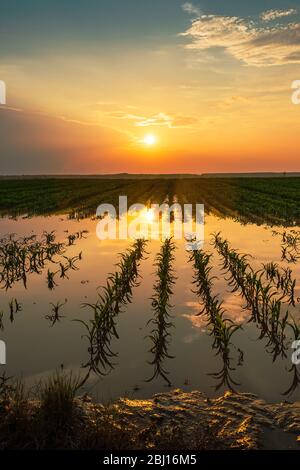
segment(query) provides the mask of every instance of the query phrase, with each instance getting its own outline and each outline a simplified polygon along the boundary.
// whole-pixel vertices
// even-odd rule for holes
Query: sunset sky
[[[87,2],[76,0],[3,0],[0,7],[0,79],[7,83],[7,104],[0,107],[0,174],[80,173],[181,173],[271,171],[300,171],[300,105],[291,104],[292,82],[300,79],[300,1],[256,0],[250,2],[227,0],[201,0],[193,2],[174,0],[91,0]]]

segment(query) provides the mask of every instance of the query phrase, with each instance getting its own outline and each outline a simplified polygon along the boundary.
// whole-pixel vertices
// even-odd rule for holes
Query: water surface
[[[39,274],[28,275],[27,290],[20,281],[7,290],[1,289],[0,308],[4,313],[4,329],[0,336],[7,344],[7,366],[0,366],[0,373],[5,369],[9,375],[23,378],[30,386],[63,365],[65,369],[84,372],[81,367],[88,359],[88,342],[83,336],[85,331],[82,325],[74,320],[92,318],[92,310],[82,304],[96,302],[100,286],[105,285],[108,274],[114,271],[119,255],[130,245],[131,241],[100,241],[96,235],[97,220],[69,220],[67,216],[53,216],[14,219],[2,218],[0,224],[0,237],[12,233],[23,236],[34,233],[41,237],[43,230],[56,231],[57,239],[62,240],[70,233],[85,230],[89,231],[87,238],[77,240],[74,246],[68,248],[67,256],[73,256],[82,251],[83,257],[78,264],[79,270],[70,271],[69,279],[60,279],[54,290],[49,290],[46,278],[48,266]],[[227,317],[242,325],[243,329],[234,335],[232,351],[233,379],[240,384],[236,390],[255,393],[270,401],[279,401],[284,398],[282,393],[289,388],[292,378],[290,372],[292,350],[288,351],[286,359],[278,358],[274,363],[272,356],[266,350],[266,340],[258,340],[260,330],[252,323],[248,323],[250,312],[242,308],[243,303],[238,295],[231,292],[220,267],[221,259],[211,244],[211,233],[218,231],[242,252],[252,254],[251,263],[256,270],[263,264],[271,261],[293,268],[293,275],[299,283],[300,275],[299,263],[289,265],[281,260],[280,236],[273,236],[271,228],[252,224],[242,225],[230,219],[219,219],[212,215],[205,218],[205,250],[213,253],[213,275],[217,276],[213,290],[224,301]],[[146,381],[152,374],[152,368],[149,364],[151,343],[146,337],[149,333],[148,321],[152,315],[150,298],[155,277],[154,259],[161,246],[161,242],[153,240],[147,246],[148,258],[141,262],[140,269],[142,277],[140,285],[134,289],[133,301],[118,318],[118,331],[120,338],[114,341],[112,347],[118,354],[115,367],[104,379],[91,375],[83,390],[100,400],[110,400],[122,396],[146,397],[167,389],[163,380]],[[176,242],[176,258],[174,266],[177,278],[172,299],[173,328],[170,352],[176,358],[167,360],[166,365],[173,386],[187,390],[200,389],[212,397],[224,390],[215,391],[216,381],[210,374],[219,371],[223,363],[212,348],[213,339],[208,333],[204,316],[196,316],[200,309],[199,301],[193,291],[192,279],[193,273],[184,242]],[[66,302],[60,313],[65,316],[52,327],[50,322],[45,318],[51,311],[51,303]],[[22,311],[17,313],[13,322],[9,320],[9,301],[15,297],[22,305]],[[299,319],[299,304],[295,308],[289,307],[289,312]],[[238,367],[239,349],[244,352],[244,363]],[[300,398],[300,391],[298,388],[289,399],[295,400]],[[298,285],[295,296],[300,296]]]

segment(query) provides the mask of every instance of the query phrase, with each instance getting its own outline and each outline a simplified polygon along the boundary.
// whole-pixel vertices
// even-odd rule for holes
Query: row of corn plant
[[[276,298],[277,292],[270,281],[265,285],[262,279],[263,275],[262,271],[254,271],[248,261],[248,255],[242,255],[230,247],[228,241],[223,239],[219,233],[214,235],[213,243],[223,260],[222,266],[224,270],[228,275],[227,280],[232,289],[232,292],[239,292],[242,297],[246,302],[245,309],[249,309],[252,313],[250,320],[256,323],[259,327],[261,331],[260,338],[267,338],[268,342],[267,346],[275,361],[278,356],[286,357],[286,351],[287,347],[285,343],[286,338],[285,329],[287,325],[288,315],[288,311],[281,315],[283,296]]]
[[[281,240],[281,256],[282,260],[295,264],[300,258],[300,232],[293,229],[288,232],[286,231],[282,232],[275,230],[272,231],[273,236],[280,236]]]
[[[292,278],[292,270],[289,268],[280,268],[275,262],[271,262],[263,265],[263,271],[266,277],[266,279],[272,281],[275,286],[277,290],[281,290],[284,296],[287,298],[289,305],[295,307],[296,303],[295,294],[296,280]]]
[[[112,351],[111,344],[112,340],[118,337],[116,326],[116,321],[118,316],[127,303],[131,303],[133,287],[139,285],[139,265],[144,256],[146,241],[142,239],[139,239],[134,242],[133,246],[120,256],[120,260],[117,265],[118,271],[112,274],[108,277],[107,282],[95,304],[83,304],[93,310],[93,318],[88,321],[79,320],[85,327],[87,331],[86,336],[89,342],[89,360],[84,366],[88,371],[87,378],[91,371],[99,375],[106,375],[114,366],[113,359],[118,355]]]
[[[193,265],[194,274],[193,279],[193,283],[195,287],[193,291],[200,300],[202,308],[198,315],[206,314],[208,327],[212,330],[210,333],[213,338],[213,347],[222,360],[223,366],[219,372],[211,374],[218,382],[216,389],[226,386],[234,392],[234,386],[240,385],[231,377],[231,373],[234,369],[231,365],[230,348],[232,345],[232,336],[241,326],[236,324],[231,320],[225,317],[225,311],[220,300],[212,293],[214,277],[210,275],[211,270],[210,261],[212,255],[206,253],[202,250],[196,250],[191,253],[189,260]]]
[[[174,358],[169,353],[170,333],[170,329],[173,325],[171,320],[170,309],[171,309],[170,298],[173,293],[173,286],[175,282],[174,270],[173,267],[175,246],[171,238],[167,238],[164,242],[159,253],[157,254],[155,262],[156,270],[156,280],[154,286],[154,292],[151,299],[152,303],[153,317],[149,320],[148,325],[152,325],[152,329],[148,338],[153,342],[149,352],[153,355],[153,359],[148,363],[154,367],[154,372],[152,376],[148,381],[150,381],[160,376],[166,381],[170,387],[171,383],[168,377],[168,372],[165,368],[164,364],[164,360]]]
[[[40,240],[38,240],[36,235],[32,235],[28,237],[18,238],[13,234],[0,239],[0,286],[7,290],[13,286],[17,281],[22,281],[25,288],[27,287],[27,276],[32,273],[41,274],[47,263],[52,263],[59,266],[59,270],[55,272],[48,270],[47,278],[48,288],[53,289],[56,284],[54,277],[59,272],[61,277],[66,277],[66,274],[69,269],[75,269],[75,262],[81,258],[81,254],[77,257],[69,259],[63,255],[69,245],[74,243],[73,237],[76,239],[86,236],[87,231],[78,232],[73,235],[69,235],[66,242],[57,242],[55,232],[51,232],[44,232]],[[71,244],[69,236],[73,240]]]

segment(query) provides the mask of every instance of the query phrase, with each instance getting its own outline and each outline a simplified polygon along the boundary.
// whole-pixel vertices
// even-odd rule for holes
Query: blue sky
[[[189,19],[180,6],[185,2],[181,0],[153,0],[149,1],[137,0],[91,0],[87,2],[80,0],[13,0],[1,2],[1,40],[0,57],[9,54],[31,54],[39,50],[62,47],[62,42],[65,47],[85,47],[88,43],[94,47],[98,41],[111,45],[125,46],[127,42],[157,43],[159,41],[170,41],[188,25]],[[194,3],[203,13],[244,17],[250,15],[256,15],[265,10],[272,9],[283,9],[296,8],[300,6],[300,1],[264,0],[247,1],[219,0],[203,0]]]

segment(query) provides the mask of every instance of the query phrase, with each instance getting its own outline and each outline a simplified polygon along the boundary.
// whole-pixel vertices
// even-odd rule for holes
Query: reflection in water
[[[46,315],[45,318],[47,321],[48,319],[51,324],[51,328],[52,327],[63,318],[64,318],[64,316],[60,314],[60,309],[67,303],[67,299],[64,303],[57,302],[56,304],[52,303],[51,304],[52,307],[51,314]]]
[[[214,235],[214,244],[217,249],[223,258],[223,268],[229,276],[228,281],[234,292],[240,290],[242,297],[246,300],[246,304],[244,308],[252,311],[252,315],[249,321],[255,322],[261,330],[260,339],[267,338],[267,349],[273,357],[273,363],[280,356],[286,358],[289,345],[285,329],[288,325],[293,331],[298,338],[298,327],[293,319],[293,323],[289,323],[289,312],[285,311],[282,315],[282,300],[287,296],[288,304],[295,306],[294,292],[296,281],[292,279],[292,272],[288,269],[283,270],[283,276],[274,262],[264,266],[264,270],[255,272],[248,262],[248,257],[245,255],[241,255],[235,250],[230,248],[228,241],[221,238],[220,233]],[[294,378],[292,386],[286,393],[293,391],[298,383],[298,374],[294,367],[289,370],[294,373]],[[263,280],[263,274],[270,283],[264,285]],[[276,289],[273,288],[274,280],[277,278]]]
[[[13,286],[17,282],[22,281],[25,288],[27,287],[27,275],[35,273],[39,275],[48,263],[60,266],[61,271],[66,278],[66,272],[70,269],[77,269],[75,264],[77,260],[81,260],[81,255],[70,259],[64,255],[68,246],[73,245],[76,239],[82,238],[86,231],[77,232],[77,234],[68,236],[68,243],[64,242],[56,242],[56,236],[54,231],[48,232],[44,231],[42,237],[39,241],[34,233],[28,237],[16,238],[14,233],[0,239],[0,286],[7,290]],[[54,272],[48,269],[47,276],[47,281],[48,287],[51,291],[57,285],[54,278],[59,271]],[[67,265],[63,265],[60,259],[63,258],[67,261]]]
[[[225,311],[220,300],[212,294],[213,284],[213,279],[210,275],[212,268],[210,261],[212,254],[208,254],[201,250],[192,251],[189,261],[192,262],[194,271],[194,282],[195,288],[194,292],[199,298],[202,304],[202,309],[197,315],[207,314],[207,324],[211,331],[210,333],[213,337],[213,348],[222,360],[223,364],[222,368],[219,372],[210,374],[217,380],[216,391],[223,386],[227,386],[231,391],[235,391],[233,386],[239,385],[230,375],[234,369],[231,365],[230,350],[231,342],[233,334],[241,327],[231,320],[224,317]],[[243,363],[240,358],[239,363]]]
[[[298,365],[292,364],[291,368],[287,370],[292,376],[292,381],[290,387],[284,392],[281,394],[287,396],[293,394],[300,384],[300,372],[297,366]]]
[[[244,308],[253,312],[250,320],[258,324],[261,330],[261,339],[267,336],[269,341],[269,345],[273,346],[274,358],[274,362],[279,354],[285,355],[285,349],[284,342],[285,338],[284,331],[286,325],[288,313],[281,321],[281,303],[282,297],[274,298],[278,292],[272,288],[272,283],[264,285],[262,279],[262,273],[259,271],[254,272],[248,261],[248,255],[241,255],[235,250],[230,248],[227,240],[223,240],[218,232],[214,237],[214,244],[217,249],[223,258],[223,269],[229,275],[228,282],[234,292],[239,291],[241,295],[246,302]]]
[[[16,300],[18,299],[11,299],[9,303],[10,316],[9,317],[11,323],[13,323],[15,318],[14,315],[19,312],[22,311],[22,307],[21,303]]]
[[[281,290],[283,294],[283,297],[287,297],[287,302],[295,308],[295,292],[296,280],[292,278],[292,272],[290,268],[279,268],[277,264],[273,262],[262,265],[264,269],[261,273],[266,275],[266,279],[272,281],[278,291]]]
[[[171,335],[169,331],[174,325],[170,320],[170,298],[173,293],[173,286],[175,283],[175,279],[173,267],[175,246],[171,239],[166,239],[160,251],[156,257],[155,263],[156,269],[156,280],[154,286],[154,293],[151,299],[152,301],[153,318],[149,320],[148,324],[153,326],[151,331],[149,337],[153,345],[150,350],[151,354],[155,357],[149,362],[154,368],[154,372],[152,376],[148,381],[150,381],[160,376],[171,386],[171,382],[167,376],[169,373],[165,368],[164,363],[166,359],[171,359],[174,357],[169,354],[168,349]]]
[[[87,333],[87,338],[89,342],[89,361],[83,366],[89,369],[84,382],[88,378],[91,372],[101,375],[106,375],[114,366],[113,359],[118,355],[111,350],[111,343],[114,338],[119,338],[117,331],[117,318],[124,306],[132,301],[133,287],[138,285],[140,261],[144,258],[144,253],[146,242],[145,240],[140,239],[135,241],[132,247],[122,254],[118,266],[119,270],[113,274],[109,275],[107,283],[95,304],[85,304],[92,309],[94,317],[90,321],[77,320],[85,326]]]
[[[213,281],[209,296],[220,305],[219,315],[197,315],[202,308],[191,293],[193,273],[184,241],[176,243],[176,255],[172,265],[178,277],[172,298],[172,322],[176,328],[172,329],[172,352],[176,358],[170,362],[166,356],[162,366],[170,373],[168,378],[175,387],[199,388],[209,394],[213,394],[211,387],[218,378],[218,385],[235,388],[236,383],[241,384],[238,390],[253,391],[268,399],[277,400],[282,388],[295,399],[299,394],[299,371],[291,363],[289,345],[294,335],[290,315],[294,315],[296,328],[299,320],[298,286],[294,281],[300,275],[299,266],[295,264],[292,271],[281,259],[281,239],[272,235],[270,228],[254,226],[243,226],[231,220],[206,217],[206,234],[222,231],[222,240],[227,238],[243,253],[252,254],[243,261],[247,267],[242,278],[242,284],[236,289],[222,269],[224,260],[217,249],[209,259],[209,279]],[[90,354],[85,341],[81,341],[82,324],[69,320],[80,319],[93,330],[93,358],[97,357],[96,341],[104,339],[93,325],[104,304],[95,310],[80,308],[84,303],[93,306],[102,302],[96,291],[100,284],[105,286],[107,278],[121,286],[120,265],[112,279],[107,273],[115,271],[114,266],[120,252],[125,256],[129,247],[128,240],[98,240],[95,233],[97,221],[78,222],[53,217],[16,220],[1,219],[1,239],[17,245],[18,254],[26,234],[44,228],[45,234],[27,241],[31,247],[25,257],[25,283],[22,271],[17,270],[13,278],[11,268],[5,271],[6,263],[1,265],[2,293],[0,301],[0,332],[8,347],[8,374],[26,377],[30,383],[54,370],[63,362],[69,368],[79,370],[82,364],[90,366]],[[101,398],[115,398],[134,388],[140,397],[164,390],[164,379],[145,383],[150,375],[145,326],[151,313],[151,299],[153,295],[155,254],[161,250],[161,241],[153,240],[147,244],[147,258],[138,269],[144,281],[135,283],[134,297],[118,304],[117,309],[122,310],[126,303],[126,314],[113,316],[112,326],[116,329],[110,336],[109,348],[112,355],[107,357],[112,366],[117,349],[119,366],[114,369],[98,366],[102,373],[111,372],[99,381],[92,370],[85,385],[87,391],[92,387],[92,391]],[[64,249],[48,259],[46,234],[51,234],[54,226],[56,230],[55,239],[48,238],[48,245],[64,244]],[[89,229],[90,237],[66,238],[65,230],[69,230],[68,235],[81,232],[83,223]],[[33,248],[35,244],[44,246],[41,266]],[[49,290],[45,279],[48,271],[53,274],[54,288]],[[212,247],[207,238],[202,255],[208,255]],[[238,276],[243,273],[242,254],[237,253],[239,264]],[[285,321],[284,303],[288,304],[289,315]],[[50,310],[45,323],[45,306],[51,304]],[[23,313],[17,316],[15,298]],[[7,306],[12,299],[12,316],[9,308],[6,322]],[[4,293],[7,285],[12,293],[9,297]],[[256,328],[259,328],[259,337],[265,341],[257,341]],[[9,238],[3,234],[13,232],[17,234]],[[231,260],[235,251],[228,247]],[[10,316],[16,320],[12,325],[9,320]],[[106,296],[104,288],[99,295]],[[271,354],[270,362],[265,351]],[[205,334],[208,328],[212,336]],[[26,281],[30,273],[30,283]],[[271,364],[274,357],[277,363]],[[288,378],[289,384],[283,384]]]
[[[281,247],[282,253],[281,260],[285,260],[289,263],[296,263],[300,258],[300,232],[293,229],[288,232],[286,231],[281,232],[277,230],[273,230],[272,233],[275,236],[281,236]]]

